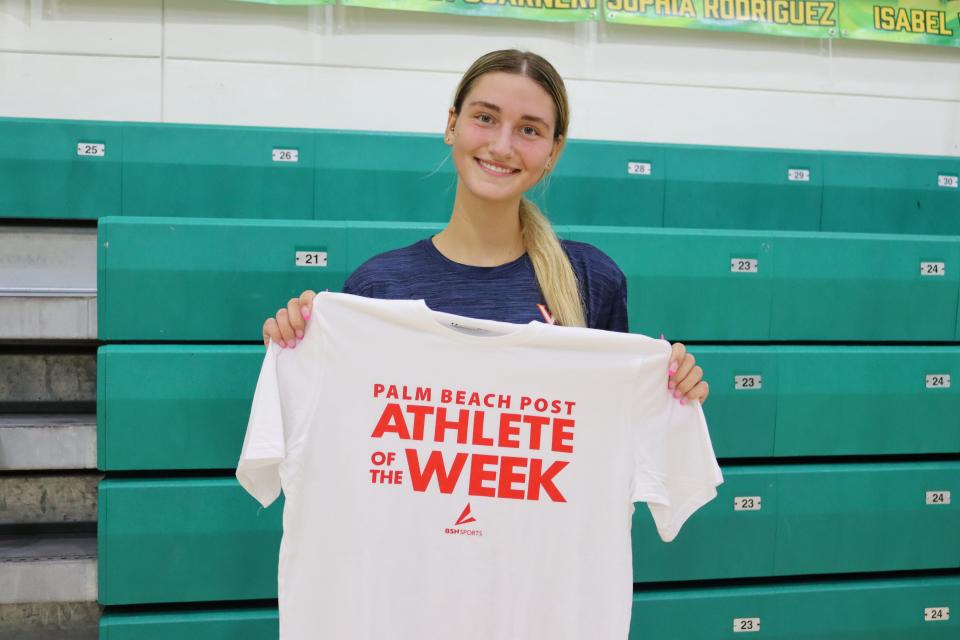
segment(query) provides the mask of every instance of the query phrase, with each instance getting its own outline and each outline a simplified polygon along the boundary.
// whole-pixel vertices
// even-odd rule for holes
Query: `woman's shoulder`
[[[574,269],[582,278],[586,275],[588,280],[598,280],[615,288],[619,287],[626,278],[624,273],[612,258],[596,246],[586,242],[563,239],[561,243],[571,262]]]
[[[377,254],[371,257],[359,265],[349,276],[345,282],[343,291],[363,295],[371,286],[392,280],[403,279],[405,274],[411,271],[421,272],[424,255],[422,244],[425,240],[421,239],[409,245]]]

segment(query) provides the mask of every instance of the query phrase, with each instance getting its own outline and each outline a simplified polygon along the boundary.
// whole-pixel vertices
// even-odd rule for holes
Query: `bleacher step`
[[[97,461],[96,438],[96,414],[12,414],[0,416],[0,471],[40,470],[95,469]]]
[[[97,542],[96,533],[37,534],[12,534],[0,535],[0,604],[66,602],[97,602]]]
[[[93,523],[97,521],[97,490],[102,474],[80,474],[38,475],[2,474],[0,479],[0,525],[26,525],[80,523]]]

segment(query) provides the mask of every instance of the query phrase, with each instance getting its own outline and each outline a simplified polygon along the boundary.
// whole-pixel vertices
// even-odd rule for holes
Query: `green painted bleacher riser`
[[[112,345],[99,348],[97,359],[97,460],[100,470],[234,469],[238,461],[255,388],[265,351],[262,345],[188,346]]]
[[[215,610],[137,613],[106,611],[100,617],[99,640],[279,640],[278,613],[276,606],[270,607],[219,609]]]
[[[667,640],[728,637],[733,631],[734,618],[760,618],[761,637],[786,640],[952,640],[960,633],[960,619],[954,613],[960,606],[960,577],[945,576],[845,582],[818,582],[810,584],[644,591],[633,594],[630,640]],[[277,608],[238,609],[139,613],[105,611],[100,620],[100,640],[269,640],[279,638]],[[932,607],[951,607],[951,619],[935,622],[924,622],[924,610]]]
[[[960,620],[953,613],[953,606],[960,602],[960,576],[945,576],[845,582],[816,582],[808,584],[668,590],[634,593],[630,640],[674,640],[734,638],[745,632],[747,621],[738,625],[740,633],[734,632],[734,620],[759,618],[759,631],[743,636],[783,640],[946,640],[960,636]],[[925,608],[950,607],[950,619],[937,622],[924,620]]]
[[[686,147],[668,147],[665,154],[666,192],[664,203],[664,227],[790,230],[816,231],[820,229],[822,185],[822,155],[818,152],[690,146]],[[787,176],[791,170],[809,170],[809,181],[790,181]],[[864,224],[859,230],[869,229]]]
[[[823,213],[821,229],[828,231],[859,231],[868,230],[887,233],[960,234],[960,188],[939,186],[937,178],[941,175],[956,177],[960,174],[960,157],[932,157],[897,155],[832,153],[823,155],[824,177]]]
[[[119,123],[14,119],[0,118],[0,217],[12,217],[46,219],[90,219],[122,213],[121,202],[122,137],[123,125]],[[82,143],[105,144],[107,151],[103,157],[78,155],[78,145]]]
[[[360,132],[316,131],[315,220],[346,220],[431,222],[438,223],[449,219],[456,190],[456,172],[448,153],[449,149],[437,135]]]
[[[926,388],[926,375],[950,375],[953,380],[960,378],[960,347],[751,347],[698,345],[690,347],[711,386],[711,394],[704,408],[716,454],[722,458],[800,456],[960,453],[960,391],[956,386]],[[106,345],[98,350],[98,466],[102,471],[234,468],[238,459],[251,403],[264,352],[262,345]],[[735,376],[752,376],[752,386],[735,389]]]
[[[312,219],[314,215],[314,146],[317,136],[310,130],[257,128],[197,125],[129,124],[124,126],[123,171],[123,214],[137,216],[162,216],[285,219]],[[299,162],[273,162],[273,149],[297,149]]]
[[[960,371],[960,347],[814,346],[739,346],[691,345],[688,350],[695,356],[710,386],[710,396],[704,406],[715,452],[720,458],[960,453],[960,390],[939,385],[941,375],[955,379]],[[927,388],[927,375],[938,376],[931,387]],[[751,378],[736,388],[736,377]]]
[[[455,170],[440,135],[226,126],[0,118],[0,217],[96,219],[106,215],[293,219],[445,222],[449,217],[455,189]],[[571,140],[551,177],[529,193],[557,224],[841,231],[960,235],[960,189],[938,185],[938,176],[960,176],[960,158]],[[78,157],[77,143],[102,142],[108,146],[104,158]],[[274,162],[273,150],[294,149],[300,154],[297,162]],[[809,181],[789,180],[789,170],[809,169]],[[648,165],[649,174],[627,168]]]
[[[673,543],[661,542],[645,504],[637,504],[633,525],[634,578],[637,582],[777,576],[827,573],[960,568],[960,503],[925,505],[926,492],[960,490],[960,462],[890,464],[728,467],[716,498],[691,517]],[[98,535],[99,571],[99,602],[105,605],[270,598],[276,596],[276,563],[281,530],[282,498],[264,511],[231,477],[202,479],[107,479],[100,483]],[[760,511],[734,510],[737,497],[760,498]]]
[[[800,341],[954,341],[958,335],[958,288],[960,269],[950,270],[960,257],[960,238],[809,232],[772,232],[675,229],[637,229],[577,226],[557,229],[563,237],[589,242],[601,248],[614,259],[628,277],[628,300],[632,331],[690,341],[765,340]],[[944,262],[944,271],[940,276],[921,275],[921,262]],[[744,260],[756,260],[756,273],[739,270]]]
[[[562,237],[590,242],[609,254],[627,274],[631,331],[651,335],[665,334],[669,340],[706,341],[755,340],[898,341],[952,341],[960,337],[960,238],[805,232],[773,232],[568,226],[557,228]],[[110,217],[100,221],[98,259],[98,328],[100,340],[223,341],[260,341],[263,320],[305,289],[338,291],[348,273],[379,251],[404,246],[441,228],[431,223],[396,223],[240,220]],[[295,267],[296,250],[328,251],[328,267]],[[921,276],[921,262],[943,262],[946,271],[938,276]],[[755,273],[731,270],[743,259],[757,260]]]
[[[527,193],[543,210],[554,224],[608,225],[638,227],[663,227],[663,223],[666,146],[651,144],[571,140],[566,146],[560,161],[545,181]],[[650,163],[651,171],[649,175],[627,173],[628,163]]]

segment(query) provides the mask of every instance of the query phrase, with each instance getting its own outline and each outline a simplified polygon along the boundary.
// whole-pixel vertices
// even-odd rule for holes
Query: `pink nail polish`
[[[681,394],[680,395],[679,389],[676,389],[674,392],[673,396],[676,398],[679,398]]]
[[[671,380],[672,381],[668,382],[668,387],[671,391],[672,390],[675,388],[676,384],[675,382]]]
[[[310,312],[308,308],[303,308],[302,311],[302,315],[304,319],[304,320],[308,320],[310,316]]]
[[[280,339],[279,344],[282,347],[280,348],[285,348],[286,346],[286,345],[285,341],[281,340]]]
[[[669,370],[669,375],[674,375],[678,369],[678,367],[677,363],[672,363]]]
[[[292,349],[295,349],[297,344],[296,340],[293,340],[290,345],[291,350]]]
[[[298,339],[302,339],[304,334],[302,330],[297,330],[296,333]]]
[[[685,405],[686,401],[686,399],[685,397],[680,399],[680,403],[681,405]]]

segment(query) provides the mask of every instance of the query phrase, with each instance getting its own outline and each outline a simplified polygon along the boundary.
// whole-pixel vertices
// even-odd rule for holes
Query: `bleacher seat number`
[[[327,251],[296,251],[295,258],[295,265],[299,267],[327,267]]]
[[[924,609],[924,621],[946,621],[950,619],[949,614],[950,610],[949,607],[933,607]]]
[[[944,175],[942,174],[938,176],[938,186],[948,188],[958,188],[960,185],[960,177],[953,175]]]
[[[298,149],[273,149],[272,154],[272,160],[275,162],[293,162],[295,163],[299,161]]]
[[[735,390],[758,390],[762,388],[762,376],[758,375],[739,375],[735,377]]]
[[[951,388],[951,376],[948,374],[926,374],[926,388]]]
[[[761,496],[739,496],[734,498],[734,511],[757,511],[761,510]]]
[[[742,273],[758,273],[758,259],[736,258],[731,258],[731,272]]]
[[[920,266],[921,276],[941,276],[945,275],[945,262],[921,262]]]
[[[938,491],[926,491],[926,504],[931,505],[947,505],[951,504],[951,492],[942,490]]]
[[[733,621],[733,632],[760,632],[760,618],[735,618]]]
[[[652,175],[652,167],[651,163],[643,162],[627,162],[627,173],[634,175]]]
[[[105,157],[105,144],[101,143],[90,143],[82,142],[77,144],[77,156],[98,157]]]
[[[810,171],[807,169],[788,169],[788,181],[797,181],[810,182]]]

